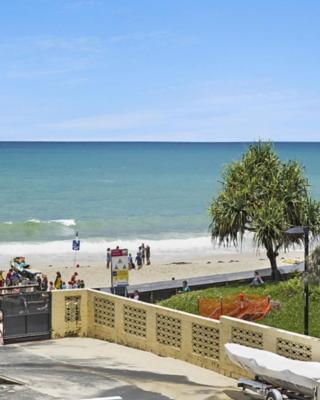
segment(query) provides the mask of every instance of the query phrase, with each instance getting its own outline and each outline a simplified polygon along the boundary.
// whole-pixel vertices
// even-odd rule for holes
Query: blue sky
[[[320,81],[319,76],[320,46],[320,1],[283,0],[253,1],[245,0],[160,0],[5,0],[1,2],[0,19],[0,140],[32,140],[201,141],[248,141],[262,139],[289,141],[320,141]]]

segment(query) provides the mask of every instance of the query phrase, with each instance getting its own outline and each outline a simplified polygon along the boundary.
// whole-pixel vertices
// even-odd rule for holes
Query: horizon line
[[[171,141],[159,140],[155,141],[141,140],[105,140],[0,140],[0,143],[162,143],[185,144],[219,144],[245,143],[243,144],[252,143],[262,142],[281,143],[320,143],[320,140],[284,140],[250,140],[228,141]]]

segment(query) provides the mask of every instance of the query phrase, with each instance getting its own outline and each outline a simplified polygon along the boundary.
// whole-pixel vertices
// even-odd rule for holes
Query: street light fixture
[[[304,334],[308,336],[309,326],[309,294],[308,275],[307,277],[308,269],[309,244],[309,227],[305,226],[297,226],[289,228],[285,232],[285,234],[290,235],[299,235],[304,234],[304,271],[306,276],[304,280]]]

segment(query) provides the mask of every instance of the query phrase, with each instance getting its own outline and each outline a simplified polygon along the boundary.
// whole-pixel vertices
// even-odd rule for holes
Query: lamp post
[[[285,231],[285,234],[292,235],[299,235],[304,234],[304,272],[307,276],[308,271],[308,266],[309,244],[309,227],[305,226],[296,226],[292,227]],[[309,328],[309,291],[308,278],[306,275],[306,279],[304,281],[304,334],[308,336]]]

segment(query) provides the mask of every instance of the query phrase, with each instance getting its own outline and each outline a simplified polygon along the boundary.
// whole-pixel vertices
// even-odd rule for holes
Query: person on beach
[[[145,249],[146,261],[147,265],[150,265],[151,264],[150,257],[150,247],[148,244]]]
[[[15,271],[13,271],[12,278],[11,277],[12,285],[15,286],[19,285],[20,279],[20,275]]]
[[[110,268],[112,259],[111,254],[111,249],[109,248],[107,249],[106,260],[106,266],[108,270]]]
[[[61,289],[67,289],[67,286],[65,282],[63,281],[61,285]]]
[[[11,286],[12,284],[13,272],[14,271],[10,268],[6,275],[6,286]]]
[[[254,271],[254,277],[250,284],[250,286],[259,286],[264,284],[264,282],[258,271]]]
[[[36,279],[37,285],[36,289],[40,291],[41,290],[42,282],[40,275],[39,277],[38,275]]]
[[[43,275],[41,285],[41,291],[47,291],[48,287],[48,279],[46,275]]]
[[[139,291],[137,290],[135,290],[133,295],[133,299],[135,300],[139,300],[140,296]]]
[[[142,268],[142,258],[140,250],[139,252],[138,250],[135,260],[139,270],[140,269]]]
[[[145,247],[144,243],[142,243],[139,249],[141,253],[142,261],[143,266],[145,263]]]
[[[49,287],[48,285],[47,291],[50,292],[54,290],[55,289],[54,285],[52,281],[50,281],[49,283]]]
[[[81,280],[79,279],[74,283],[73,288],[81,288]]]
[[[133,263],[133,259],[131,253],[129,253],[128,258],[128,263],[129,269],[135,269],[135,264]]]
[[[62,287],[62,282],[63,284],[61,273],[58,271],[56,274],[56,279],[55,277],[54,285],[55,289],[61,289]]]
[[[185,279],[182,284],[182,287],[180,291],[179,292],[179,293],[183,293],[190,292],[191,290],[191,289],[188,285],[188,283]]]
[[[78,275],[78,273],[76,272],[74,272],[70,279],[72,285],[74,285],[76,282]]]
[[[67,287],[67,289],[72,289],[73,287],[73,283],[70,281],[69,280]]]

